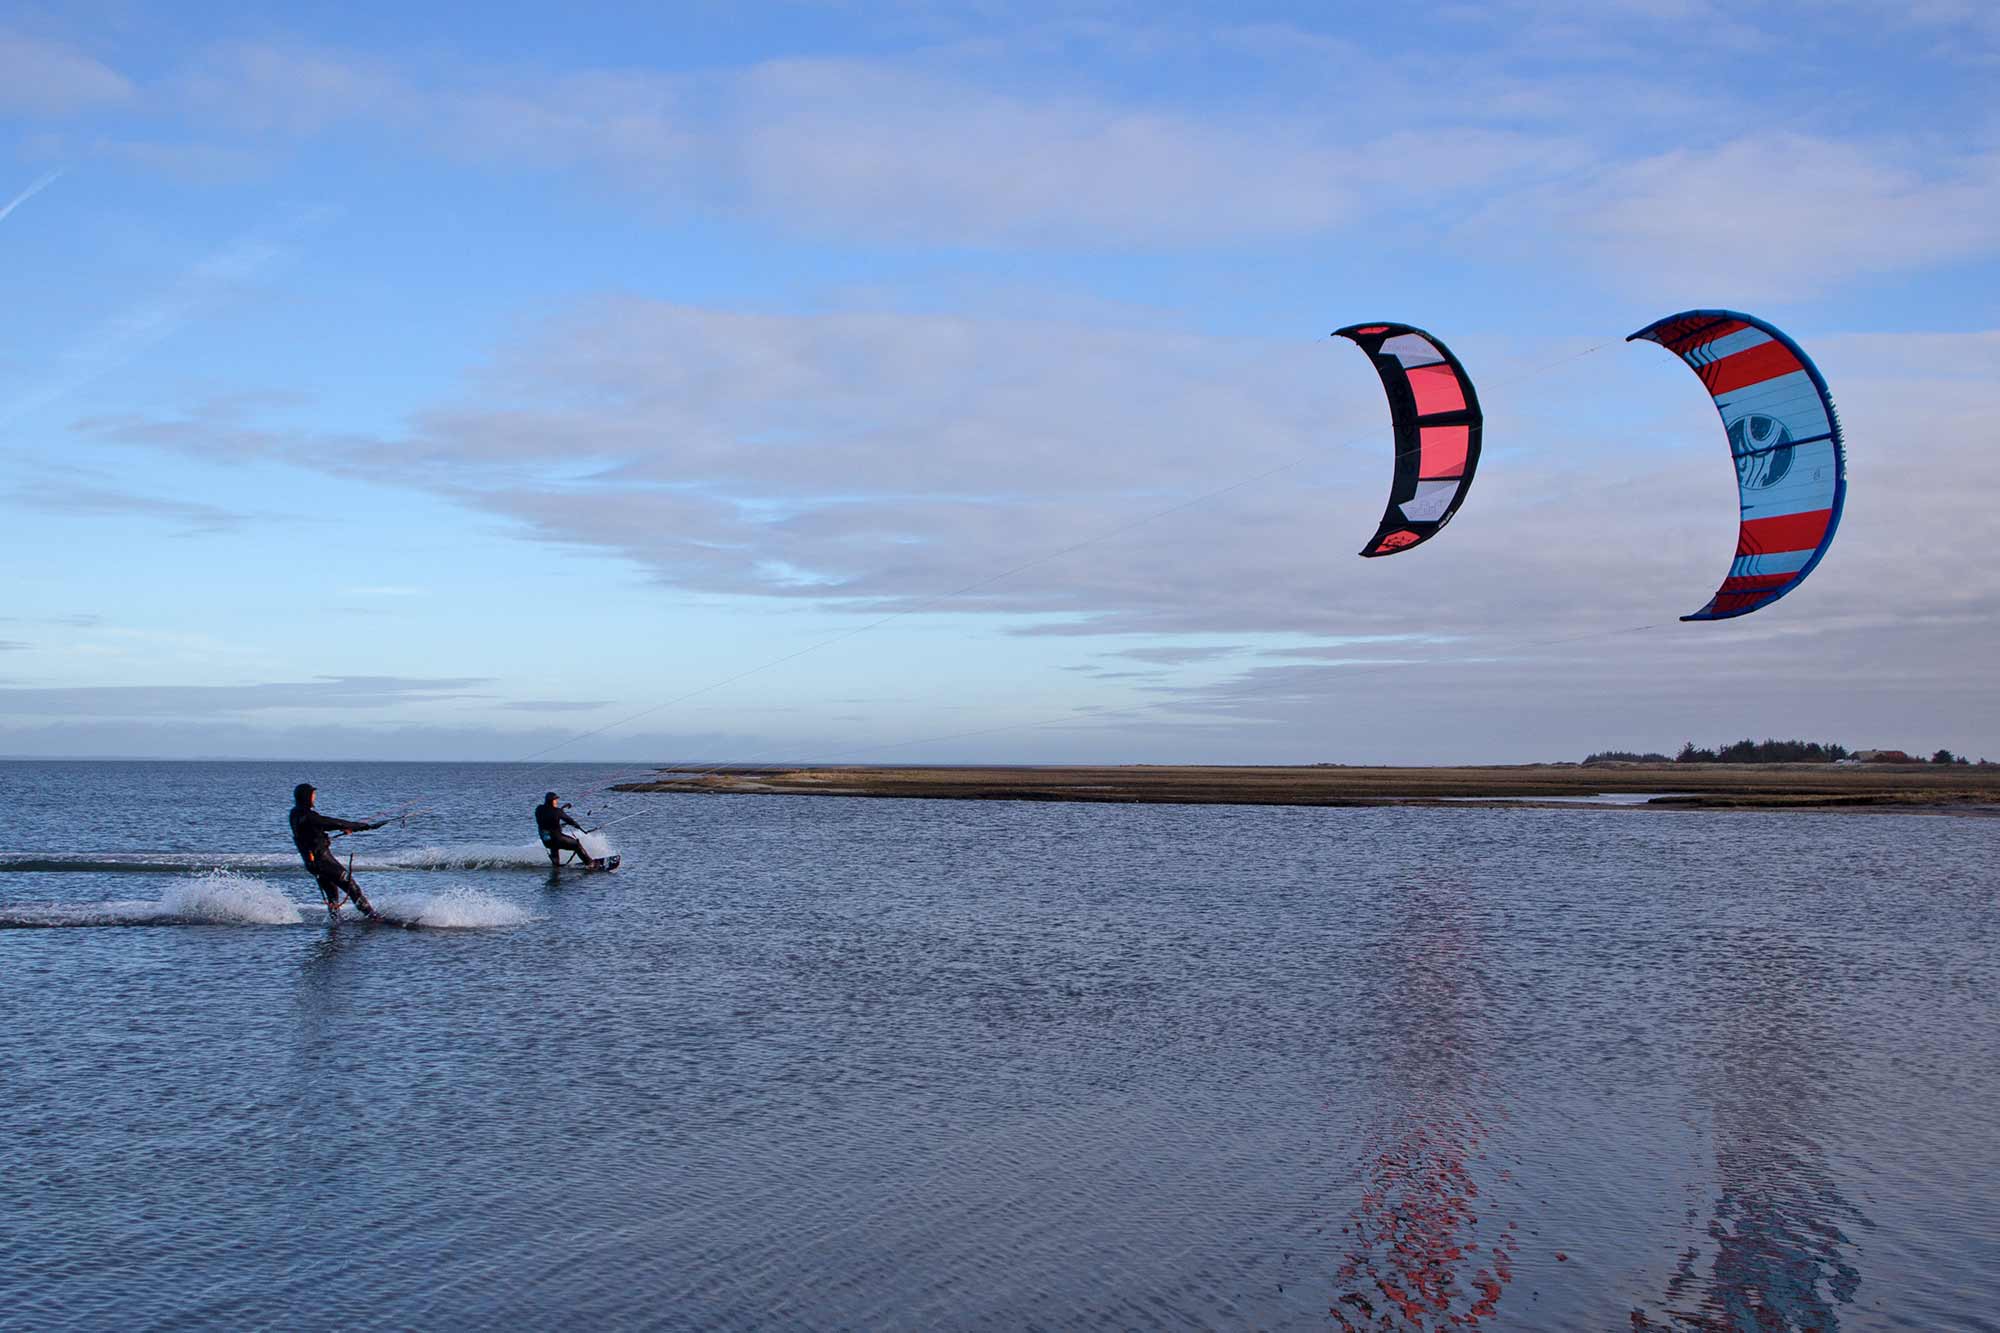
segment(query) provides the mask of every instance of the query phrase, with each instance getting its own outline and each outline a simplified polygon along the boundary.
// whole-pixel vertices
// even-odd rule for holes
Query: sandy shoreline
[[[2000,815],[2000,769],[1929,765],[1723,764],[1665,764],[1398,767],[1018,766],[968,767],[748,766],[716,771],[692,767],[659,769],[657,779],[617,785],[624,792],[695,792],[738,795],[809,795],[875,798],[1338,806],[1418,805],[1467,809],[1493,805],[1560,808],[1668,810],[1736,808]]]

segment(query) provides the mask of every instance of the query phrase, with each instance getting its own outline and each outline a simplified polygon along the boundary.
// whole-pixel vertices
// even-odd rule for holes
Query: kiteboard
[[[585,862],[581,862],[564,868],[574,869],[581,873],[597,873],[615,871],[621,865],[622,855],[615,854],[596,864]]]
[[[307,910],[327,913],[331,923],[338,924],[376,925],[407,929],[422,929],[420,921],[391,916],[384,913],[379,909],[372,915],[355,910],[346,910],[336,913],[329,913],[323,904],[312,904]],[[343,909],[354,908],[350,900],[343,903]]]

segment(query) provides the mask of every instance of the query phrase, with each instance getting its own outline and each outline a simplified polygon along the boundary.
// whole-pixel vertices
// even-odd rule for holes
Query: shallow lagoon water
[[[34,1328],[632,1326],[671,1328],[1311,1328],[1684,1329],[2000,1329],[2000,932],[1995,929],[2000,820],[1761,812],[1173,807],[676,795],[593,797],[627,860],[617,875],[552,879],[535,861],[528,810],[544,787],[582,791],[609,769],[398,765],[0,764],[0,926],[0,965],[0,1322]],[[434,928],[329,927],[283,839],[283,807],[305,777],[332,813],[363,815],[421,797],[436,813],[354,843],[363,884]]]

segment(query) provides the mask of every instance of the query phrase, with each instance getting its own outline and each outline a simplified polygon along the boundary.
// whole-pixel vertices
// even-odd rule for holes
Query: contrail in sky
[[[59,168],[44,175],[0,208],[0,221],[4,221],[14,210],[49,186],[63,174],[63,169]]]
[[[4,429],[26,413],[40,409],[128,361],[198,317],[246,291],[264,271],[295,259],[304,237],[334,215],[331,209],[315,208],[293,216],[278,229],[247,232],[192,265],[163,290],[116,313],[85,334],[81,341],[59,355],[46,381],[11,402],[0,402],[0,429]]]

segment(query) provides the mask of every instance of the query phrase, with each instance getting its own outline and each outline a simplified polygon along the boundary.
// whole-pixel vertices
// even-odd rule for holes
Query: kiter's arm
[[[354,833],[381,828],[386,821],[372,823],[340,819],[314,811],[309,814],[315,828],[322,832],[335,832]]]

